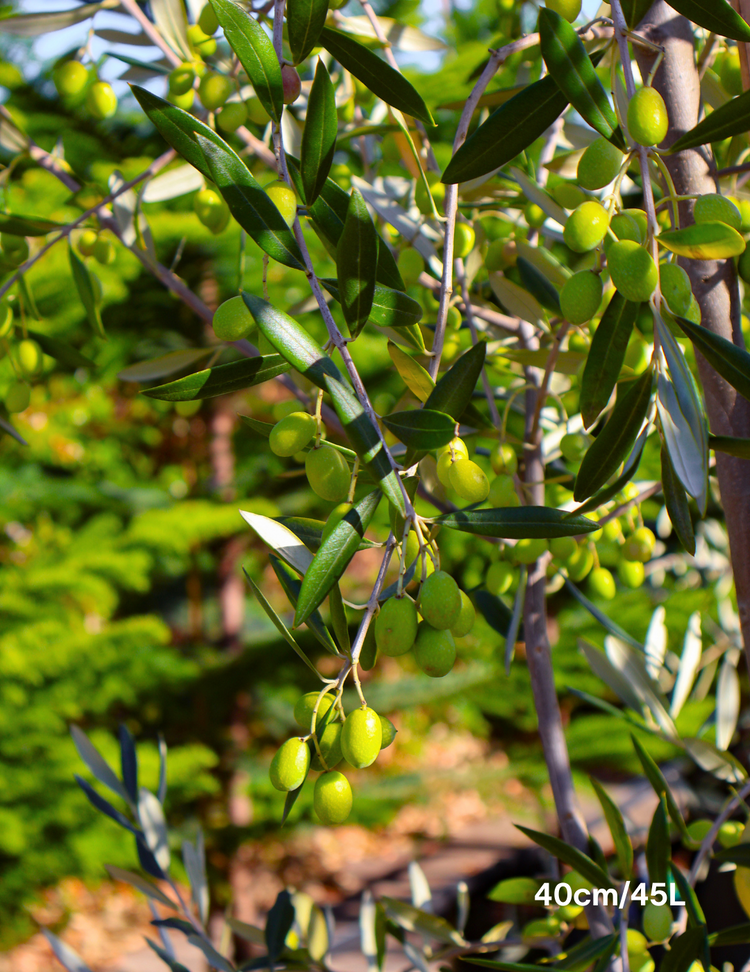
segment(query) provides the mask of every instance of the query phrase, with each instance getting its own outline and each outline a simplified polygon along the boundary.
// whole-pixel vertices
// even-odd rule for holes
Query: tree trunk
[[[654,86],[665,100],[671,127],[661,148],[666,148],[698,123],[700,115],[700,83],[696,66],[693,33],[690,23],[662,0],[657,0],[638,28],[638,33],[665,49],[664,57],[654,79]],[[750,657],[750,478],[750,462],[718,452],[716,456],[719,486],[726,519],[741,627],[746,651]],[[684,259],[679,261],[688,273],[702,314],[702,326],[742,347],[744,343],[740,325],[741,308],[735,267],[733,260],[703,261]],[[699,374],[703,387],[711,431],[715,435],[750,437],[750,403],[740,395],[696,352]],[[718,192],[714,159],[708,145],[666,157],[665,161],[679,195]],[[636,45],[635,51],[644,77],[654,64],[654,54]],[[693,201],[680,203],[681,226],[692,224]]]

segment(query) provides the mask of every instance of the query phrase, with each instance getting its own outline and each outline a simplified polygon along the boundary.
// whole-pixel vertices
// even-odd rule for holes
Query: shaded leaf
[[[597,523],[583,516],[572,517],[559,510],[547,507],[526,506],[520,507],[448,512],[437,517],[432,521],[446,527],[477,535],[512,539],[535,538],[549,538],[587,534],[595,531],[600,528]]]
[[[694,555],[696,549],[693,525],[688,503],[687,495],[683,486],[676,474],[667,447],[661,446],[661,471],[662,489],[668,514],[675,532],[683,547],[689,554]]]
[[[722,780],[733,783],[741,783],[747,780],[747,773],[743,766],[731,753],[721,751],[705,739],[693,738],[685,738],[684,743],[687,751],[698,766]]]
[[[343,229],[337,245],[338,297],[344,317],[352,335],[356,336],[370,317],[375,289],[378,257],[378,239],[374,224],[361,194],[355,187],[351,193]]]
[[[750,42],[750,27],[726,0],[667,0],[670,6],[676,11],[707,30],[738,41]]]
[[[609,961],[619,942],[619,933],[614,933],[597,939],[587,938],[555,957],[555,967],[559,969],[573,970],[580,972],[589,967],[595,959],[599,959],[592,972],[598,972],[599,965],[603,969],[609,965]]]
[[[653,0],[622,0],[621,4],[624,16],[627,24],[631,29],[636,27],[643,19],[653,4]]]
[[[87,317],[92,328],[100,337],[106,338],[95,296],[90,274],[86,266],[76,253],[69,238],[68,246],[69,261],[76,289],[86,312]]]
[[[648,780],[658,797],[664,795],[668,812],[671,819],[680,832],[681,837],[690,843],[690,838],[682,814],[666,781],[659,767],[637,738],[631,734],[631,739],[646,776]]]
[[[293,608],[296,608],[302,586],[302,582],[297,574],[274,554],[269,554],[269,561]],[[307,625],[315,636],[330,653],[339,656],[339,651],[319,612],[315,609],[306,621]]]
[[[239,157],[198,134],[196,138],[208,164],[211,179],[223,195],[232,214],[237,221],[263,250],[279,262],[293,269],[304,270],[304,261],[296,239],[276,206]]]
[[[702,448],[703,443],[696,442],[696,435],[701,439],[705,434],[705,421],[702,414],[693,412],[692,421],[681,410],[674,384],[663,374],[659,376],[657,404],[659,419],[666,446],[675,472],[688,493],[696,498],[701,513],[705,512],[707,497],[708,460],[707,449]]]
[[[204,938],[196,934],[188,936],[188,942],[197,948],[203,953],[211,967],[218,969],[222,972],[235,972],[235,967],[215,949],[213,945]]]
[[[614,844],[623,879],[628,879],[631,874],[634,860],[632,843],[626,829],[622,814],[619,808],[602,786],[595,779],[591,778],[591,782],[602,807]]]
[[[191,972],[185,966],[171,958],[165,949],[156,944],[154,941],[146,937],[145,939],[147,944],[162,960],[172,972]]]
[[[142,395],[164,401],[191,401],[205,399],[233,393],[265,382],[289,371],[291,366],[281,355],[271,354],[263,357],[245,358],[226,364],[199,371],[163,385],[141,390]]]
[[[616,638],[638,650],[643,650],[642,645],[634,638],[594,605],[570,580],[566,579],[565,585],[567,589],[582,605],[601,624]]]
[[[544,833],[516,824],[515,827],[536,843],[561,861],[569,865],[596,887],[603,888],[616,888],[617,886],[607,873],[589,857],[560,839]]]
[[[541,304],[536,296],[499,272],[489,272],[489,278],[491,287],[493,292],[503,306],[511,315],[516,316],[536,326],[540,326],[545,321],[545,314]]]
[[[295,614],[294,625],[296,627],[305,622],[320,604],[343,573],[359,547],[360,542],[376,510],[382,495],[380,490],[375,490],[356,503],[351,508],[323,541],[304,577],[301,587]]]
[[[382,327],[404,328],[412,325],[421,320],[424,312],[421,304],[407,294],[377,283],[374,288],[369,318],[369,323]],[[340,300],[339,281],[328,278],[321,278],[321,283],[337,301]]]
[[[750,400],[750,353],[739,347],[729,340],[683,318],[677,317],[677,323],[705,358],[725,380],[745,398]]]
[[[479,611],[490,626],[506,640],[510,631],[514,614],[499,597],[481,589],[473,592],[472,596]],[[523,641],[523,633],[521,628],[517,637]]]
[[[273,966],[284,947],[286,937],[294,921],[295,913],[290,894],[285,888],[278,895],[274,904],[268,913],[266,921],[265,934],[266,946],[268,950],[269,965]]]
[[[708,937],[709,946],[716,947],[738,944],[746,944],[750,943],[750,923],[744,923],[740,925],[731,926],[710,934]]]
[[[127,726],[121,724],[118,731],[121,753],[121,767],[124,786],[132,804],[138,803],[138,771],[137,756],[133,738]]]
[[[307,111],[300,149],[300,173],[303,189],[303,197],[309,206],[314,203],[327,179],[335,151],[338,125],[333,85],[323,62],[319,58],[309,97]],[[327,0],[291,0],[311,10],[312,6],[322,7],[324,20],[327,9]],[[287,21],[291,36],[291,10],[287,6]]]
[[[699,260],[707,260],[724,259],[741,254],[745,249],[745,240],[735,229],[725,223],[712,221],[693,224],[682,229],[664,231],[656,239],[664,247],[677,255]]]
[[[411,392],[422,402],[426,401],[435,386],[435,382],[426,370],[412,357],[389,340],[388,347],[389,354],[400,376]]]
[[[605,640],[605,650],[610,661],[628,682],[639,701],[638,711],[641,711],[644,706],[648,708],[665,735],[674,741],[678,740],[679,736],[670,714],[666,710],[666,700],[658,684],[649,677],[642,651],[634,651],[632,647],[616,638],[608,636]]]
[[[617,669],[603,652],[580,637],[578,644],[594,674],[604,682],[618,697],[625,705],[637,712],[641,713],[641,701],[623,673]]]
[[[528,291],[534,294],[541,305],[556,314],[560,314],[560,304],[558,291],[549,281],[546,276],[531,263],[520,256],[517,259],[517,266],[523,286]]]
[[[705,926],[706,922],[705,916],[694,889],[681,869],[672,860],[670,863],[670,869],[680,895],[684,902],[687,910],[689,927],[701,926]]]
[[[740,95],[733,98],[725,104],[717,108],[702,121],[679,138],[669,149],[670,154],[708,143],[720,141],[746,132],[750,127],[750,91],[745,91]]]
[[[299,63],[307,58],[317,43],[325,23],[328,10],[328,0],[287,0],[286,9],[286,19],[289,44],[294,63]]]
[[[109,765],[89,739],[87,735],[76,725],[71,725],[70,730],[76,749],[80,757],[95,778],[128,803],[128,792]]]
[[[75,773],[74,778],[85,794],[90,802],[95,808],[109,817],[116,822],[120,826],[127,830],[137,837],[139,837],[140,833],[127,817],[115,808],[106,800],[85,780]]]
[[[402,278],[394,255],[390,247],[385,241],[382,236],[378,234],[378,261],[376,277],[377,281],[386,287],[402,293],[406,290],[406,286]]]
[[[581,381],[580,408],[585,428],[590,428],[608,403],[621,372],[630,336],[641,305],[628,301],[617,291],[615,291],[593,336]]]
[[[599,489],[604,486],[631,451],[648,411],[651,398],[653,375],[650,367],[633,382],[619,387],[617,400],[609,420],[585,454],[577,475],[574,490],[574,497],[579,502],[586,499]]]
[[[68,972],[92,972],[89,968],[77,954],[59,938],[46,928],[43,927],[40,929],[54,951],[56,957]],[[89,6],[99,7],[99,4],[93,4]]]
[[[727,750],[732,740],[737,725],[740,708],[740,690],[739,679],[736,666],[730,656],[726,654],[720,670],[716,691],[716,747],[722,751]]]
[[[648,436],[648,427],[642,431],[633,448],[620,476],[609,485],[596,492],[591,498],[572,511],[571,515],[583,514],[595,509],[607,502],[617,495],[634,476],[639,466]]]
[[[719,436],[709,435],[709,448],[744,459],[750,459],[750,439],[727,436]]]
[[[25,237],[39,237],[58,229],[64,228],[65,224],[55,222],[43,218],[5,212],[0,212],[0,232]],[[4,25],[8,21],[1,21]]]
[[[405,902],[384,895],[380,900],[385,910],[387,916],[408,931],[415,931],[435,940],[449,944],[463,944],[463,938],[449,923],[446,919],[430,913]]]
[[[447,413],[457,422],[470,403],[476,385],[481,375],[486,353],[486,342],[479,342],[458,358],[439,380],[425,402],[426,409]]]
[[[509,169],[513,177],[520,185],[526,198],[540,207],[545,214],[564,226],[568,217],[566,211],[553,199],[551,195],[536,182],[528,176],[518,166],[514,166]]]
[[[420,409],[393,413],[383,418],[384,425],[402,442],[409,447],[426,451],[433,451],[449,443],[455,434],[455,419],[445,413],[424,408]]]
[[[346,34],[325,26],[320,35],[320,42],[338,62],[367,87],[372,93],[391,106],[419,119],[432,128],[435,124],[429,110],[422,97],[408,80],[399,72],[395,70],[376,54]]]
[[[119,6],[119,0],[102,0],[102,2],[85,4],[71,9],[45,13],[16,14],[12,16],[3,18],[1,22],[3,32],[18,36],[31,37],[56,31],[79,23],[94,16],[96,12],[102,9],[112,9]]]
[[[211,348],[186,348],[170,352],[153,359],[142,361],[122,369],[117,376],[121,381],[147,382],[183,371],[214,353],[215,349]]]
[[[701,958],[707,939],[705,926],[699,927],[691,928],[677,938],[673,938],[670,943],[670,949],[664,956],[660,965],[660,972],[686,972],[697,958]]]
[[[276,519],[270,518],[262,515],[240,510],[240,515],[265,543],[298,572],[304,574],[314,557],[306,545],[306,536],[299,536],[299,530],[294,523],[280,522]],[[320,544],[320,534],[318,532],[316,545]],[[318,523],[318,521],[303,521],[307,523]],[[321,532],[324,525],[320,523]]]
[[[666,885],[669,864],[671,856],[671,848],[665,796],[662,795],[654,813],[648,834],[646,846],[646,857],[649,879],[652,885],[657,882]]]
[[[136,874],[113,865],[105,865],[105,869],[113,880],[123,882],[128,884],[140,891],[148,897],[179,912],[179,906],[166,895],[152,882]]]
[[[258,22],[231,0],[211,0],[214,10],[228,42],[245,70],[261,103],[273,120],[279,122],[284,106],[281,68],[271,39]]]

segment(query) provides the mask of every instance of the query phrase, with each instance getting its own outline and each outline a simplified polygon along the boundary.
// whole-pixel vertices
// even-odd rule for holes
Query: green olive
[[[229,218],[229,209],[223,197],[213,189],[205,189],[197,192],[193,202],[193,208],[201,223],[215,234],[222,231],[227,225]]]
[[[371,765],[376,759],[381,747],[382,737],[382,726],[379,715],[372,709],[368,707],[360,707],[349,714],[346,718],[341,736],[341,746],[344,757],[354,768],[361,769]]]
[[[666,106],[661,95],[653,87],[643,87],[636,92],[628,105],[627,118],[628,130],[634,141],[641,145],[648,146],[657,145],[663,141],[668,131],[669,121]]]
[[[490,455],[490,463],[496,475],[506,474],[512,476],[517,471],[518,463],[516,452],[509,443],[499,443]]]
[[[592,190],[598,190],[608,185],[617,177],[624,160],[623,153],[607,139],[600,137],[587,147],[579,162],[577,172],[578,182],[583,189]]]
[[[645,527],[640,527],[634,531],[632,535],[627,540],[623,549],[624,556],[629,560],[645,563],[651,559],[656,541],[655,536],[651,530]]]
[[[183,96],[187,93],[192,90],[196,75],[195,68],[193,64],[186,62],[171,70],[168,81],[170,95]]]
[[[573,537],[559,537],[548,540],[549,549],[554,558],[566,563],[578,550],[578,545]]]
[[[390,747],[396,736],[398,731],[392,722],[388,718],[381,715],[380,717],[382,729],[382,735],[381,750]]]
[[[407,596],[389,598],[382,606],[375,620],[375,636],[378,650],[387,656],[393,657],[402,655],[409,651],[413,645],[416,638],[418,621],[416,607],[413,601]]]
[[[608,213],[597,201],[585,201],[567,219],[564,229],[564,240],[567,246],[575,252],[582,253],[587,252],[597,247],[603,240],[607,232],[609,221]]]
[[[189,25],[187,32],[188,41],[196,52],[202,57],[208,57],[214,54],[217,48],[217,42],[213,37],[203,31],[199,24]]]
[[[93,255],[98,238],[98,234],[95,230],[87,229],[81,235],[78,240],[78,249],[82,256],[87,257]]]
[[[611,600],[615,597],[616,589],[614,579],[610,571],[605,568],[600,567],[593,570],[589,576],[588,583],[592,593],[607,600]]]
[[[517,494],[512,476],[508,475],[498,475],[491,483],[488,497],[489,501],[493,508],[508,507],[516,507],[520,506],[520,500]]]
[[[672,909],[666,904],[659,905],[649,901],[643,910],[642,923],[643,930],[649,941],[658,942],[666,941],[670,937],[673,921]]]
[[[485,585],[488,591],[497,596],[504,594],[511,588],[515,575],[515,571],[511,564],[505,561],[497,561],[490,564],[485,577]]]
[[[273,202],[284,220],[289,227],[293,225],[296,215],[297,204],[295,194],[287,184],[282,180],[278,180],[271,183],[265,187],[265,192]]]
[[[199,96],[204,107],[210,111],[214,111],[224,105],[234,88],[232,81],[227,77],[218,73],[209,71],[202,77],[198,89]]]
[[[116,252],[113,243],[109,240],[105,238],[99,237],[94,246],[93,255],[96,261],[102,265],[109,265],[113,263],[116,257]]]
[[[230,102],[225,105],[216,117],[216,123],[218,128],[227,133],[233,133],[247,121],[247,110],[243,102]]]
[[[351,787],[346,777],[338,771],[332,770],[321,775],[316,781],[314,791],[314,807],[316,814],[322,823],[329,825],[342,824],[350,814],[353,800]]]
[[[460,591],[456,582],[450,575],[440,569],[427,577],[421,587],[419,601],[419,610],[423,617],[433,628],[444,630],[451,628],[458,620],[461,610],[461,602]]]
[[[212,35],[218,30],[219,22],[215,12],[211,3],[206,3],[199,16],[197,22],[201,30],[207,35]]]
[[[690,280],[685,270],[676,263],[666,263],[659,266],[660,284],[661,292],[672,312],[679,316],[684,316],[689,309],[692,296],[692,292]]]
[[[622,559],[618,561],[617,570],[618,577],[625,586],[633,589],[637,589],[643,585],[645,578],[643,563],[639,561],[634,561]]]
[[[56,89],[61,96],[75,96],[83,90],[88,80],[88,70],[79,61],[69,60],[57,65],[53,71],[53,78]]]
[[[473,604],[465,592],[460,591],[461,603],[461,609],[457,621],[452,625],[450,630],[454,638],[463,637],[469,634],[473,627],[476,619],[476,612]]]
[[[22,412],[28,408],[30,401],[30,388],[25,382],[15,382],[10,385],[5,397],[4,402],[7,411],[11,414]]]
[[[277,789],[283,791],[291,791],[297,789],[304,781],[310,766],[310,751],[305,741],[297,736],[285,741],[277,751],[272,760],[269,772],[271,783]]]
[[[43,353],[41,347],[35,340],[29,339],[25,339],[19,342],[17,349],[17,360],[22,373],[27,377],[32,377],[36,375],[41,371],[43,363]]]
[[[223,302],[215,311],[212,322],[213,329],[217,338],[224,341],[236,341],[247,337],[255,329],[255,322],[243,298],[238,295]]]
[[[581,581],[591,572],[594,562],[594,557],[593,553],[588,545],[583,545],[578,547],[577,551],[569,558],[565,565],[571,580],[577,583]]]
[[[546,6],[557,13],[562,17],[572,23],[578,16],[581,10],[582,5],[581,0],[546,0]]]
[[[319,692],[314,691],[305,694],[298,700],[294,707],[294,718],[300,728],[309,733],[311,731],[312,719],[314,708],[319,696]],[[334,699],[331,694],[327,694],[322,697],[317,714],[317,722],[322,719],[334,703]]]
[[[315,493],[321,498],[330,502],[340,502],[348,495],[350,481],[350,472],[346,461],[340,453],[328,445],[324,444],[306,453],[305,468],[309,484]]]
[[[456,650],[455,643],[452,633],[448,630],[438,630],[425,621],[420,623],[414,650],[417,663],[422,671],[431,677],[442,677],[448,674],[454,666],[456,658]]]
[[[325,765],[323,763],[311,739],[311,768],[317,771],[334,769],[340,762],[343,757],[341,746],[341,737],[343,726],[339,720],[328,723],[321,732],[316,732],[318,743]]]
[[[467,257],[474,247],[476,236],[473,227],[467,223],[459,222],[455,224],[454,247],[454,256],[458,258],[463,258]]]
[[[548,550],[547,540],[540,538],[525,538],[519,540],[512,549],[512,554],[514,562],[524,564],[532,564]]]
[[[600,276],[592,271],[586,270],[576,273],[567,280],[560,294],[560,306],[563,317],[571,324],[578,325],[588,322],[594,317],[601,303],[602,295],[602,285]]]
[[[459,456],[449,467],[449,477],[451,486],[460,497],[470,503],[476,503],[485,501],[489,493],[489,482],[487,476],[479,465],[468,458]]]
[[[610,247],[607,258],[611,279],[618,291],[629,301],[638,302],[648,301],[657,286],[659,275],[657,267],[650,253],[634,241],[625,240],[616,242]]]
[[[317,426],[315,418],[306,412],[294,412],[276,423],[271,431],[269,438],[269,444],[272,452],[281,457],[289,457],[302,450],[310,443],[316,434]],[[348,488],[348,468],[347,470],[347,490]]]
[[[97,81],[88,90],[86,96],[86,106],[93,117],[99,120],[103,120],[111,117],[116,113],[117,107],[117,98],[111,85],[105,82]]]

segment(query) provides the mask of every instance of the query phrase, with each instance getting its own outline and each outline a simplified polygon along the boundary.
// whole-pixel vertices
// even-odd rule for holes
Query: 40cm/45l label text
[[[684,906],[685,902],[679,898],[676,886],[672,884],[668,886],[662,882],[655,882],[649,886],[645,883],[636,884],[631,894],[631,882],[627,880],[619,891],[613,888],[574,888],[563,881],[553,885],[549,882],[542,884],[534,898],[548,908],[553,904],[562,907],[572,904],[579,906],[596,905],[610,905],[624,909],[630,899],[644,906],[649,903],[657,905]]]

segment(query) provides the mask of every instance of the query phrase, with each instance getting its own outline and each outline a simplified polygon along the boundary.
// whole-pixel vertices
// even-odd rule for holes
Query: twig
[[[163,38],[160,32],[140,8],[135,0],[121,0],[121,6],[140,23],[145,33],[152,41],[154,45],[158,46],[175,67],[182,63],[182,59],[176,54]]]
[[[478,337],[466,281],[465,266],[462,258],[456,258],[456,276],[462,293],[464,310],[470,330],[473,345],[478,344]],[[501,421],[493,391],[490,384],[486,366],[482,367],[482,384],[489,407],[493,425],[496,429],[500,429]]]
[[[386,547],[375,584],[367,604],[364,616],[361,622],[352,647],[352,665],[357,666],[369,626],[378,606],[378,600],[387,570],[397,543],[395,535],[391,532],[386,543]]]

